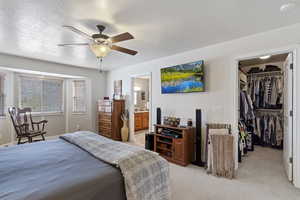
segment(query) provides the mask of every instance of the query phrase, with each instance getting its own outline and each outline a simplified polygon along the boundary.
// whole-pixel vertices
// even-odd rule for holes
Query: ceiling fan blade
[[[121,47],[116,45],[112,45],[111,48],[111,49],[122,52],[123,53],[129,54],[131,55],[135,55],[139,52],[136,51]]]
[[[63,27],[72,31],[88,39],[93,40],[94,40],[90,35],[72,26],[64,25]]]
[[[90,44],[88,43],[66,43],[62,44],[58,44],[58,46],[64,47],[65,46],[86,46]]]
[[[127,40],[134,39],[134,38],[130,33],[126,32],[127,33],[123,33],[112,37],[109,39],[113,42],[111,43],[115,43]]]

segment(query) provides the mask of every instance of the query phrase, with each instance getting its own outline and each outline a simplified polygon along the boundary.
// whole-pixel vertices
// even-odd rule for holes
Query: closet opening
[[[287,175],[287,179],[291,182],[293,181],[293,66],[293,52],[288,53],[268,55],[238,61],[239,74],[239,116],[238,127],[239,131],[238,150],[238,158],[241,167],[246,167],[250,173],[255,172],[258,180],[268,174],[273,176],[277,174],[279,177]]]

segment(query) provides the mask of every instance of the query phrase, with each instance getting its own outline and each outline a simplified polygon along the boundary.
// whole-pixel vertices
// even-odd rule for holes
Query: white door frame
[[[134,102],[134,79],[139,77],[142,76],[149,76],[149,130],[152,130],[152,112],[153,114],[152,107],[152,72],[145,72],[147,73],[135,74],[130,76],[130,102],[131,102],[129,106],[129,119],[130,125],[129,123],[130,134],[129,139],[131,142],[135,142],[134,131],[135,133],[134,126],[135,128],[134,121],[134,113],[135,109]]]
[[[295,186],[300,188],[300,136],[297,136],[297,130],[300,129],[300,119],[297,119],[297,112],[298,114],[297,105],[297,99],[300,99],[300,91],[297,92],[300,88],[296,83],[300,80],[297,76],[298,71],[297,66],[300,66],[298,62],[300,61],[299,54],[297,54],[299,48],[300,50],[300,45],[294,45],[288,47],[272,50],[266,50],[252,53],[252,54],[241,56],[235,57],[235,83],[234,108],[235,106],[234,118],[236,130],[237,131],[237,127],[239,116],[239,107],[238,109],[239,103],[239,61],[258,57],[264,55],[271,55],[287,53],[293,53],[294,64],[293,75],[293,132],[293,183]]]

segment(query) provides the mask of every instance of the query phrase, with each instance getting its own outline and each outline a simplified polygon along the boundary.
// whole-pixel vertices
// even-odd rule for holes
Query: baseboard
[[[16,144],[11,143],[7,143],[5,144],[1,144],[0,147],[7,147],[15,145]]]
[[[17,141],[14,141],[9,143],[3,144],[1,144],[0,147],[6,147],[13,146],[17,144]],[[56,135],[54,136],[47,136],[46,135],[45,140],[51,140],[56,139],[61,135]]]

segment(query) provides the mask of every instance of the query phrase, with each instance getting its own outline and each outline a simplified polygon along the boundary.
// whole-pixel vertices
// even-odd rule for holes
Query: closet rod
[[[284,109],[272,108],[274,109],[270,108],[258,108],[254,110],[261,111],[281,111]]]
[[[258,112],[283,112],[283,110],[281,109],[256,109],[253,111]]]
[[[283,75],[283,72],[279,71],[273,71],[269,72],[265,72],[253,73],[251,73],[246,76],[252,76],[250,77],[255,76],[261,76],[259,75],[266,76],[270,76],[279,75]]]

